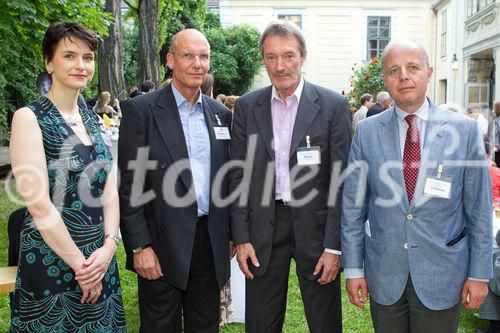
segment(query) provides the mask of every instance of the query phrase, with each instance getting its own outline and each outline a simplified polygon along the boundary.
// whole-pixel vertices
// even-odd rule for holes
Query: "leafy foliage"
[[[368,93],[375,96],[381,91],[385,90],[385,86],[382,80],[382,72],[380,60],[378,57],[373,57],[369,63],[359,68],[352,68],[353,74],[351,77],[351,90],[348,95],[352,105],[357,109],[361,106],[360,98],[363,94]]]
[[[122,25],[123,47],[123,59],[124,75],[125,79],[126,87],[131,87],[137,85],[138,64],[139,60],[138,53],[139,37],[139,33],[138,28],[136,24],[132,24],[128,26]]]
[[[204,30],[204,24],[208,9],[206,0],[162,0],[161,3],[159,13],[158,23],[160,54],[160,59],[161,63],[164,68],[164,75],[171,76],[171,72],[166,65],[166,55],[168,52],[171,38],[178,32],[187,28],[193,28],[202,31]]]
[[[217,28],[209,29],[206,34],[211,46],[211,68],[215,78],[214,95],[221,93],[229,95],[241,95],[247,92],[251,85],[262,63],[258,44],[259,40],[259,32],[254,28],[248,25],[236,25],[225,29],[221,28]]]
[[[100,35],[105,35],[107,31],[106,27],[112,17],[101,13],[101,0],[0,0],[0,6],[4,13],[0,18],[0,39],[6,47],[0,48],[0,132],[7,130],[9,113],[38,96],[35,84],[38,74],[45,70],[41,50],[41,45],[45,31],[52,21],[77,21],[83,23]]]

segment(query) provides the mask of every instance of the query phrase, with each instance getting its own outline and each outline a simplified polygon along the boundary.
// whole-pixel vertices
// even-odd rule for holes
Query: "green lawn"
[[[125,254],[122,246],[119,247],[118,256],[122,289],[125,306],[128,331],[132,333],[138,332],[139,324],[138,307],[138,303],[136,291],[136,279],[134,274],[124,269],[125,263]],[[289,290],[287,310],[285,321],[284,333],[303,333],[308,331],[294,267],[292,267],[289,283]],[[369,332],[373,332],[370,319],[369,308],[362,311],[349,304],[345,293],[343,293],[343,318],[344,332],[362,333]],[[19,206],[11,202],[5,192],[5,182],[0,180],[0,266],[6,266],[7,262],[7,248],[8,244],[7,229],[7,222],[9,214]],[[483,321],[478,319],[476,314],[468,311],[463,311],[459,332],[464,333],[475,333],[477,328],[484,328],[488,325]],[[0,332],[8,332],[10,311],[9,310],[9,299],[7,294],[0,296]],[[221,332],[226,333],[244,332],[244,325],[240,324],[231,324],[223,327]]]

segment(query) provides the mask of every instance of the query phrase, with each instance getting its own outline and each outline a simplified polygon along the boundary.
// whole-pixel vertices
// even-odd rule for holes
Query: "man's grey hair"
[[[261,35],[259,42],[259,46],[262,56],[264,56],[263,49],[263,44],[266,38],[272,36],[291,37],[295,37],[298,42],[301,56],[306,56],[307,52],[305,38],[301,30],[294,23],[283,21],[276,21],[269,24],[265,29]]]
[[[418,48],[422,53],[424,57],[424,65],[426,70],[430,67],[430,63],[428,54],[424,47],[417,43],[413,41],[409,40],[400,40],[396,41],[393,41],[388,44],[385,48],[382,54],[381,59],[381,65],[383,73],[385,71],[384,66],[385,59],[387,55],[391,49],[397,46],[402,46]]]
[[[377,94],[377,103],[378,103],[382,102],[386,100],[390,100],[391,98],[389,93],[385,91],[382,91]]]

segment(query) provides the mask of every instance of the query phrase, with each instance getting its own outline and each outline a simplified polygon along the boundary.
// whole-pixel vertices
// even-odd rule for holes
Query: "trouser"
[[[293,232],[293,219],[291,208],[277,202],[275,209],[275,217],[272,250],[269,265],[266,272],[263,276],[252,279],[246,279],[246,299],[245,320],[247,333],[278,333],[282,331],[285,313],[289,273],[291,258],[294,257],[295,244]],[[334,333],[342,331],[341,316],[340,273],[334,281],[326,285],[321,285],[315,280],[306,280],[297,265],[297,274],[306,317],[310,333]]]

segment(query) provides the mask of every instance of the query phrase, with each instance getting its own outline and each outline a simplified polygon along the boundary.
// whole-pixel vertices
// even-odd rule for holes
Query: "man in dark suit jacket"
[[[391,107],[391,98],[388,92],[384,91],[382,91],[377,94],[377,102],[368,109],[366,117],[369,117],[378,114]]]
[[[212,200],[214,192],[227,197],[228,187],[225,177],[218,185],[213,183],[216,173],[229,158],[229,129],[232,117],[231,112],[211,98],[201,94],[200,86],[210,66],[210,47],[204,35],[193,29],[186,29],[174,36],[167,58],[168,65],[173,71],[173,82],[163,89],[131,99],[125,105],[120,131],[119,150],[121,217],[121,230],[127,255],[127,268],[135,271],[138,275],[138,287],[141,322],[141,332],[181,332],[184,316],[184,332],[218,332],[220,304],[220,290],[229,278],[229,215],[227,207],[216,206]]]
[[[341,332],[341,303],[339,277],[340,259],[340,196],[335,188],[329,189],[333,179],[332,172],[340,173],[346,164],[351,136],[347,100],[340,94],[304,81],[301,75],[301,69],[306,57],[305,40],[300,30],[292,24],[279,22],[270,24],[263,33],[260,45],[265,65],[273,85],[239,97],[236,103],[231,145],[231,161],[245,161],[247,171],[251,169],[251,174],[245,174],[243,168],[234,168],[230,175],[230,191],[241,191],[242,196],[231,205],[231,224],[234,242],[237,246],[237,258],[241,269],[246,276],[246,331],[258,333],[281,332],[284,319],[289,272],[291,257],[296,260],[298,277],[310,332]]]

